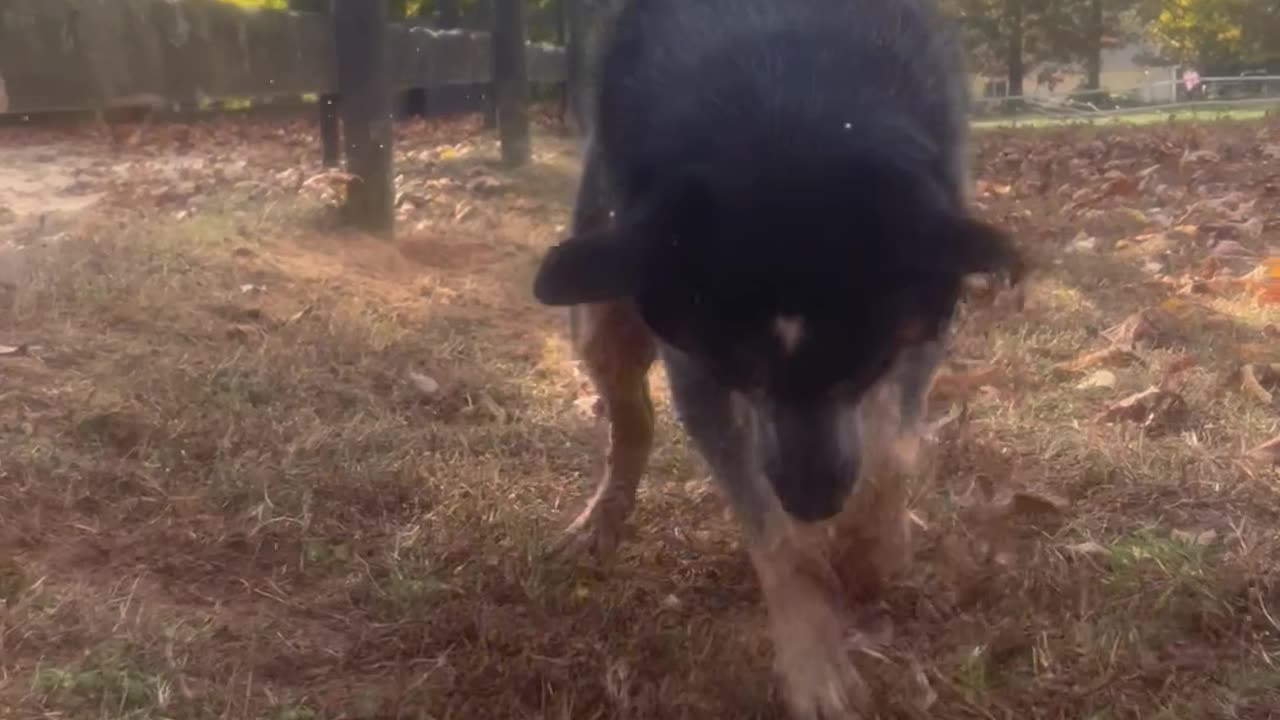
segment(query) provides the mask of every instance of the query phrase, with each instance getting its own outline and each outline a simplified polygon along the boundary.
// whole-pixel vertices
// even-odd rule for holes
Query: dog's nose
[[[799,453],[788,456],[784,452],[766,470],[766,474],[785,511],[796,519],[805,522],[818,522],[832,518],[840,512],[848,495],[855,483],[857,475],[857,464],[855,460]]]

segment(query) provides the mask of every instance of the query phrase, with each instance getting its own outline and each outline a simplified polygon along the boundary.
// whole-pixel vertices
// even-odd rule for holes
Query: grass
[[[576,161],[566,140],[540,133],[535,166],[512,174],[496,169],[494,144],[470,125],[412,125],[396,141],[408,197],[398,241],[389,244],[339,230],[325,205],[280,176],[313,161],[310,135],[281,143],[277,127],[231,123],[202,146],[233,136],[256,184],[221,183],[175,207],[150,200],[169,177],[146,163],[58,241],[30,248],[22,282],[0,289],[0,344],[31,346],[28,357],[0,357],[0,717],[139,718],[777,718],[763,608],[737,534],[660,396],[660,442],[623,555],[606,569],[548,558],[545,549],[593,488],[601,429],[577,407],[586,388],[563,338],[562,318],[532,303],[527,287],[538,258],[566,220]],[[977,202],[1014,228],[1038,267],[1026,308],[970,306],[955,343],[955,358],[999,370],[982,390],[971,390],[914,510],[923,523],[913,575],[891,590],[881,611],[893,639],[867,669],[889,718],[1267,718],[1280,711],[1277,472],[1242,460],[1242,452],[1277,432],[1275,411],[1223,384],[1250,345],[1253,361],[1280,360],[1266,329],[1279,318],[1245,294],[1205,298],[1218,314],[1177,312],[1163,341],[1140,347],[1137,362],[1113,368],[1114,388],[1076,389],[1085,372],[1064,375],[1057,365],[1106,344],[1101,331],[1177,293],[1144,268],[1156,256],[1173,279],[1198,268],[1208,249],[1192,239],[1150,256],[1113,247],[1148,230],[1165,210],[1209,226],[1178,194],[1193,184],[1209,193],[1248,192],[1260,216],[1276,210],[1263,164],[1248,161],[1276,129],[1248,121],[1205,137],[1194,125],[1095,132],[1080,127],[983,134],[974,150],[984,187]],[[1179,390],[1190,415],[1166,431],[1094,421],[1114,401],[1158,382],[1169,364],[1185,354],[1195,358]],[[1103,171],[1136,172],[1158,162],[1157,183],[1136,196],[1109,196],[1076,211],[1063,198],[1098,185]],[[1061,499],[1050,512],[992,513],[1013,492]],[[1224,162],[1192,169],[1177,160],[1190,143],[1215,146]],[[1067,250],[1081,229],[1099,239],[1094,254]],[[143,154],[163,159],[170,151],[162,127]],[[431,376],[440,388],[425,393],[409,373]],[[1047,194],[1027,167],[1053,175]],[[497,180],[495,191],[472,189],[478,176]],[[1248,244],[1275,242],[1270,226]]]
[[[1139,126],[1169,122],[1257,121],[1276,111],[1280,103],[1246,105],[1242,106],[1223,103],[1203,102],[1165,110],[1150,110],[1140,107],[1124,111],[1091,117],[1087,115],[1055,116],[1032,114],[975,120],[971,124],[976,129],[1002,128],[1029,128],[1083,125],[1088,126]]]

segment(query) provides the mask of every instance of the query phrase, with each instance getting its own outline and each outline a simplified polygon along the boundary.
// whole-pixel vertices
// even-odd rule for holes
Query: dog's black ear
[[[899,267],[909,272],[956,277],[980,273],[1006,273],[1015,285],[1025,271],[1024,260],[1008,234],[998,227],[967,216],[955,216],[947,213],[927,222],[914,233],[908,233],[898,251]]]
[[[962,217],[951,221],[946,244],[953,255],[946,260],[951,267],[964,274],[1006,272],[1012,284],[1018,284],[1025,271],[1025,263],[1009,234],[997,227],[970,217]]]
[[[1019,284],[1025,272],[1025,264],[1011,237],[1000,228],[971,217],[941,214],[917,227],[917,232],[904,234],[904,242],[898,246],[897,270],[913,278],[908,287],[898,298],[899,340],[911,344],[936,336],[950,314],[960,282],[965,276],[983,273],[1007,275],[1011,285]]]
[[[648,290],[646,284],[661,283],[660,294],[667,297],[693,293],[693,289],[682,288],[680,279],[697,269],[697,244],[686,241],[707,231],[712,205],[709,187],[695,167],[683,171],[628,212],[620,213],[610,229],[573,237],[552,248],[544,258],[534,283],[534,295],[542,303],[555,306],[607,301],[635,296]],[[660,268],[660,274],[654,274],[654,268]]]
[[[633,295],[637,291],[642,265],[634,244],[626,242],[621,231],[615,228],[603,231],[569,238],[551,249],[544,258],[535,278],[533,291],[536,299],[546,305],[559,306],[608,301]]]

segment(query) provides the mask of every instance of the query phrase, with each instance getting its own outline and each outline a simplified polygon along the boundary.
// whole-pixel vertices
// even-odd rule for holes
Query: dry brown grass
[[[535,167],[507,177],[483,162],[497,153],[470,125],[414,126],[400,138],[411,195],[402,237],[393,246],[335,230],[318,200],[293,193],[314,138],[272,127],[189,129],[123,153],[158,159],[232,135],[237,145],[180,180],[199,186],[172,199],[174,178],[147,167],[103,185],[117,209],[88,212],[58,241],[28,249],[22,282],[0,289],[0,344],[31,346],[28,355],[0,359],[0,718],[776,718],[763,609],[737,534],[666,409],[653,469],[642,488],[634,538],[607,569],[553,561],[542,552],[593,486],[601,430],[575,402],[587,391],[562,338],[561,317],[533,304],[527,286],[539,255],[565,220],[575,163],[567,141],[543,135]],[[1244,362],[1278,361],[1272,310],[1242,293],[1200,297],[1216,314],[1172,304],[1159,342],[1138,344],[1135,362],[1112,367],[1115,388],[1076,389],[1089,370],[1066,376],[1054,366],[1108,344],[1101,332],[1177,293],[1178,280],[1209,255],[1204,241],[1172,233],[1149,269],[1148,243],[1114,248],[1205,198],[1239,190],[1258,203],[1246,212],[1266,221],[1280,205],[1276,171],[1250,158],[1280,135],[1260,124],[984,134],[977,140],[986,214],[1013,224],[1040,265],[1023,314],[999,308],[969,312],[954,355],[998,370],[958,394],[968,410],[950,427],[935,477],[914,508],[923,525],[914,573],[878,611],[883,646],[864,663],[883,693],[885,718],[1264,718],[1280,714],[1280,591],[1277,472],[1243,459],[1243,452],[1276,433],[1276,410],[1222,382]],[[1114,401],[1158,382],[1171,361],[1193,357],[1176,388],[1188,411],[1167,428],[1095,422]],[[1070,208],[1074,192],[1160,164],[1151,185]],[[1274,223],[1238,240],[1259,253],[1278,238]],[[1218,151],[1220,163],[1197,166],[1178,157],[1193,145]],[[247,180],[216,175],[240,157],[250,158]],[[1002,516],[991,509],[1015,490],[1028,493]],[[409,372],[437,379],[440,390],[424,394]],[[1080,229],[1097,238],[1094,251],[1077,252]],[[499,180],[498,192],[471,184],[477,176]],[[1190,215],[1175,224],[1221,222]]]

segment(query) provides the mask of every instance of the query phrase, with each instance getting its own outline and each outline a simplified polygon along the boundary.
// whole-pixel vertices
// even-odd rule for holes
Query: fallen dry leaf
[[[986,274],[973,274],[965,277],[963,282],[964,294],[967,301],[976,305],[987,306],[991,305],[996,294],[996,288],[991,276]]]
[[[1208,150],[1203,150],[1193,151],[1189,150],[1181,157],[1180,164],[1215,164],[1221,162],[1221,157],[1218,153]]]
[[[291,190],[295,190],[303,185],[304,181],[301,169],[295,168],[288,168],[275,174],[274,179],[281,185]]]
[[[1179,294],[1188,295],[1206,295],[1224,297],[1237,295],[1249,289],[1252,284],[1248,279],[1227,276],[1204,279],[1190,279],[1178,290]]]
[[[1058,364],[1053,367],[1054,372],[1060,374],[1073,374],[1096,366],[1123,366],[1139,361],[1138,355],[1127,349],[1119,346],[1114,346],[1091,352],[1070,361]]]
[[[603,417],[604,413],[604,403],[602,398],[593,394],[580,397],[574,402],[574,407],[580,417],[590,420],[594,420]]]
[[[307,305],[300,310],[294,313],[284,321],[283,326],[288,326],[297,322],[310,313],[312,309],[312,305]]]
[[[414,387],[425,396],[434,396],[440,391],[440,383],[433,378],[424,374],[413,371],[407,372],[407,378]]]
[[[1237,242],[1232,240],[1224,240],[1215,244],[1211,250],[1211,257],[1218,259],[1252,259],[1256,257],[1256,253]]]
[[[1103,336],[1117,347],[1132,350],[1136,349],[1141,345],[1155,346],[1162,343],[1162,339],[1167,333],[1169,319],[1161,310],[1149,308],[1127,318],[1119,324],[1103,332]]]
[[[1084,380],[1076,385],[1076,389],[1085,390],[1103,388],[1114,388],[1117,382],[1115,374],[1107,370],[1098,370]]]
[[[1122,175],[1110,178],[1103,187],[1101,192],[1105,196],[1130,196],[1137,195],[1140,190],[1142,178],[1136,177],[1130,177]]]
[[[1254,459],[1275,464],[1280,464],[1280,435],[1257,446],[1248,452],[1247,456]]]
[[[963,428],[967,420],[969,410],[967,403],[953,403],[947,413],[942,417],[926,425],[923,432],[923,436],[930,441],[937,442],[956,433]],[[948,431],[944,436],[944,431]]]
[[[333,187],[344,187],[349,183],[356,180],[356,176],[350,173],[334,170],[330,170],[315,175],[307,179],[302,183],[301,187],[311,187],[319,185],[325,185]]]
[[[1240,369],[1241,385],[1241,389],[1247,394],[1252,396],[1257,399],[1265,405],[1271,405],[1273,402],[1273,395],[1261,383],[1254,365],[1245,365]]]
[[[1206,280],[1214,278],[1223,268],[1223,262],[1217,258],[1211,256],[1204,259],[1197,267],[1196,272],[1199,279]]]
[[[1257,239],[1261,237],[1265,227],[1262,219],[1255,217],[1244,222],[1235,224],[1235,226],[1240,232],[1242,236],[1251,239]]]
[[[976,183],[977,193],[979,197],[1006,196],[1012,192],[1012,188],[1010,185],[993,183],[984,179],[979,179]]]
[[[1125,398],[1109,407],[1095,418],[1099,422],[1132,422],[1149,429],[1160,429],[1177,423],[1186,415],[1188,408],[1184,398],[1178,393],[1156,386]]]
[[[498,404],[494,398],[487,393],[481,392],[478,397],[479,404],[491,417],[495,421],[500,424],[505,424],[508,419],[508,412]]]
[[[990,543],[993,556],[1007,555],[1007,549],[1000,549],[1011,539],[1009,533],[1019,526],[1025,527],[1059,523],[1068,510],[1069,504],[1063,499],[1043,494],[1019,490],[1001,501],[980,505],[974,508],[975,518]]]
[[[1272,342],[1263,342],[1261,343],[1238,343],[1233,346],[1233,354],[1241,361],[1247,363],[1266,362],[1276,355],[1276,345]],[[1234,381],[1234,374],[1231,379]]]
[[[911,700],[913,706],[919,713],[928,713],[937,702],[940,696],[932,687],[924,670],[918,661],[912,658],[910,664],[910,671],[909,676],[913,689]]]
[[[1067,252],[1078,253],[1088,253],[1093,251],[1097,248],[1098,242],[1098,238],[1089,235],[1082,230],[1069,244],[1067,248]]]
[[[1269,257],[1263,262],[1264,276],[1262,280],[1262,287],[1258,297],[1259,303],[1270,304],[1280,302],[1280,257]]]
[[[1085,556],[1104,555],[1108,552],[1106,548],[1100,544],[1094,541],[1085,541],[1085,542],[1069,545],[1065,547],[1071,553]]]
[[[246,341],[252,339],[264,339],[267,335],[267,331],[257,325],[245,323],[233,323],[226,329],[226,335],[229,339],[242,341]]]
[[[1153,246],[1157,252],[1163,249],[1167,249],[1170,244],[1166,234],[1159,232],[1145,233],[1137,235],[1117,241],[1114,249],[1118,251],[1131,250],[1146,250],[1147,246]]]
[[[494,195],[504,190],[508,187],[508,183],[495,177],[485,175],[481,175],[473,179],[466,184],[469,191],[478,195]]]
[[[1023,515],[1044,514],[1064,514],[1069,506],[1066,500],[1045,494],[1020,491],[1012,495],[1009,502],[1009,507],[1012,512]]]
[[[1170,392],[1177,392],[1185,382],[1185,373],[1196,366],[1197,362],[1194,356],[1187,354],[1182,354],[1173,358],[1162,368],[1161,377],[1157,385],[1159,389]]]
[[[982,386],[991,385],[1002,376],[1002,371],[997,365],[983,368],[974,370],[957,372],[947,371],[941,371],[935,375],[930,392],[931,398],[942,401],[959,399],[967,396]]]
[[[1232,324],[1231,318],[1222,312],[1202,303],[1190,301],[1180,297],[1168,297],[1157,306],[1179,324],[1189,329],[1207,329],[1211,327],[1226,328]],[[1171,322],[1169,326],[1170,334],[1175,323]]]
[[[1172,531],[1171,538],[1175,541],[1193,545],[1206,546],[1212,544],[1217,538],[1217,532],[1211,529],[1199,532],[1191,532],[1179,530]]]

